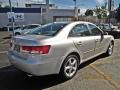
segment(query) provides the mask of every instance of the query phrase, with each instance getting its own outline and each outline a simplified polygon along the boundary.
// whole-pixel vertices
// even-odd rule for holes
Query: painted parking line
[[[10,65],[9,63],[9,65],[5,65],[0,67],[0,69],[7,67],[11,66]]]
[[[100,65],[107,64],[116,63],[120,62],[119,60],[115,61],[109,61],[97,62],[93,63],[93,65]]]
[[[2,44],[5,44],[3,43],[10,41],[7,39],[0,42]]]
[[[0,43],[0,46],[7,45],[9,45],[9,43],[3,44],[4,43]]]
[[[102,71],[93,65],[90,65],[91,69],[92,68],[98,73],[103,76],[105,80],[106,80],[113,86],[117,89],[120,89],[120,85],[112,79],[111,78],[111,77],[106,74]]]
[[[1,51],[0,54],[7,53],[9,51]]]

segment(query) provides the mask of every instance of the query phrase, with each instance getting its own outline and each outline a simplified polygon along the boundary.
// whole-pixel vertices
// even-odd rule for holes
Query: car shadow
[[[11,36],[6,37],[2,38],[3,39],[11,39]]]
[[[60,76],[56,75],[42,76],[38,77],[32,76],[34,77],[29,77],[22,72],[17,69],[13,66],[6,66],[8,67],[0,68],[0,90],[40,90],[54,86],[65,82],[65,80],[61,79]],[[102,55],[98,57],[90,60],[81,64],[79,68],[79,70],[85,67],[94,62],[100,58],[101,58],[105,57]]]
[[[22,72],[17,69],[13,66],[6,66],[8,67],[0,68],[0,90],[40,90],[51,87],[52,86],[65,82],[64,80],[60,79],[60,77],[56,75],[43,76],[37,77],[35,76],[29,77]]]
[[[102,58],[105,58],[107,56],[104,54],[101,55],[96,57],[85,62],[81,63],[78,69],[80,70],[81,69],[89,65]]]

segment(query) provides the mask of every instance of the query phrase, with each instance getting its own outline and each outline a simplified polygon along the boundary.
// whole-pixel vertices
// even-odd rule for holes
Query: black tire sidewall
[[[62,78],[68,80],[72,78],[76,75],[78,68],[79,62],[79,58],[75,55],[70,55],[66,57],[64,61],[60,71],[60,76],[61,74]],[[65,67],[66,63],[69,59],[70,58],[72,57],[76,58],[77,62],[77,69],[74,75],[70,77],[66,76],[66,74],[64,72]]]
[[[106,56],[111,56],[112,55],[114,46],[112,42],[109,44],[109,46],[106,53],[108,55]],[[109,50],[109,49],[111,46],[112,44],[112,53],[110,55]]]

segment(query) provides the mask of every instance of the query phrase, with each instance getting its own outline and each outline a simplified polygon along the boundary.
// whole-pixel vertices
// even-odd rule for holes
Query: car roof
[[[55,23],[63,23],[67,24],[76,23],[83,23],[88,24],[92,24],[94,23],[83,21],[73,21],[71,22],[52,22]]]
[[[24,26],[31,25],[41,25],[39,24],[28,24]]]

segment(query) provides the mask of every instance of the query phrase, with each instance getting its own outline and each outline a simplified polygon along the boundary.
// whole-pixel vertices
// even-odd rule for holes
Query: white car
[[[32,30],[41,26],[40,24],[28,24],[30,25],[26,25],[20,28],[14,30],[14,35],[19,35],[24,34]]]
[[[12,41],[11,48],[8,53],[8,56],[11,63],[13,65],[19,69],[32,75],[37,76],[53,74],[58,74],[62,77],[66,79],[71,79],[76,73],[78,69],[78,67],[81,63],[93,58],[99,55],[104,54],[108,55],[108,56],[112,55],[113,51],[114,43],[114,37],[105,33],[95,25],[91,23],[87,22],[78,22],[67,23],[63,22],[57,22],[44,25],[41,27],[33,31],[28,33],[28,35],[21,36],[17,36],[13,37]]]

